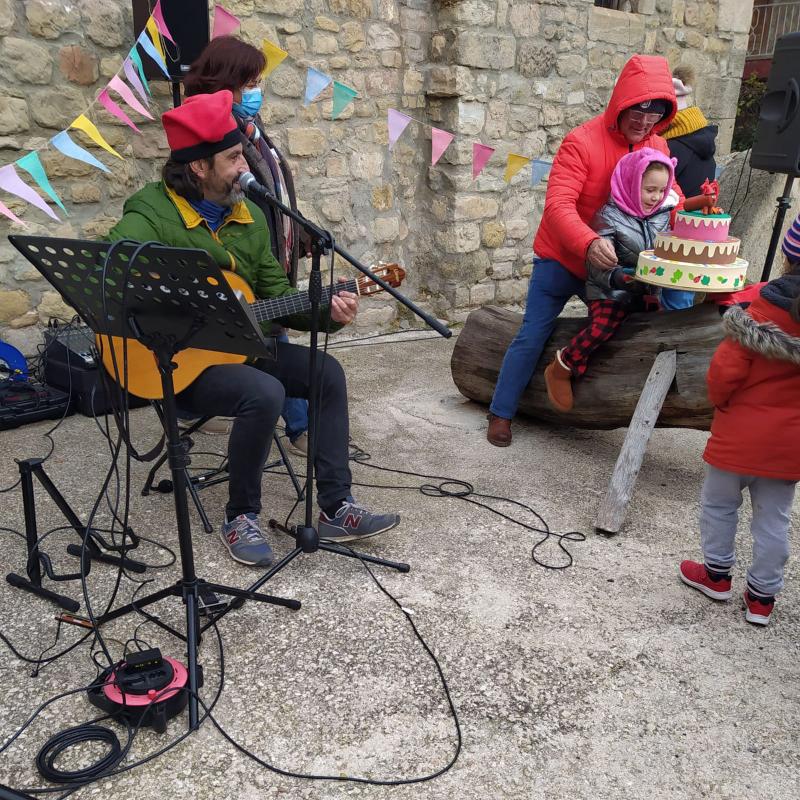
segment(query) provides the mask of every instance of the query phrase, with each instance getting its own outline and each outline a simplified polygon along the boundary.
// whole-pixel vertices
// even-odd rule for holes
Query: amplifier
[[[86,417],[104,414],[111,410],[112,405],[107,396],[102,368],[97,366],[86,366],[70,362],[53,355],[46,351],[47,355],[44,364],[44,377],[47,384],[68,392],[71,396],[73,408]],[[149,401],[130,395],[128,401],[130,409],[147,405]]]
[[[67,364],[88,367],[96,367],[98,363],[93,332],[85,325],[70,325],[45,329],[44,333],[45,343],[45,358],[52,356]]]

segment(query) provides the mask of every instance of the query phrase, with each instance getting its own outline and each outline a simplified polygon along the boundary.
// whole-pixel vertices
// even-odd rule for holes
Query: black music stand
[[[154,354],[161,380],[168,458],[172,477],[182,574],[182,578],[174,584],[96,618],[97,626],[170,596],[181,596],[186,607],[186,632],[185,636],[151,615],[147,617],[187,643],[189,730],[199,727],[198,687],[202,684],[196,656],[201,634],[197,600],[201,588],[235,598],[232,604],[238,606],[245,600],[257,600],[298,610],[300,602],[204,581],[195,574],[186,484],[183,471],[190,461],[179,435],[172,373],[175,368],[172,358],[182,349],[193,347],[254,357],[270,357],[270,350],[256,323],[228,285],[219,267],[205,251],[165,247],[159,244],[122,241],[112,244],[68,239],[10,235],[10,242],[34,265],[97,334],[138,340]],[[124,389],[127,363],[118,364]]]

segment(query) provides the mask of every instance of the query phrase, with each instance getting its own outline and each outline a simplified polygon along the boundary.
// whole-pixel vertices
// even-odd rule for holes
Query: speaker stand
[[[777,250],[782,230],[784,219],[787,211],[791,205],[791,196],[793,184],[796,176],[788,174],[782,195],[777,198],[778,207],[771,237],[760,281],[764,282],[769,280],[774,257]]]

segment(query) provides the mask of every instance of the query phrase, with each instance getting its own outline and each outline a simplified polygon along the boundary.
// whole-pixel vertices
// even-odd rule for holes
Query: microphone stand
[[[316,452],[318,384],[316,367],[317,361],[320,301],[322,296],[321,255],[333,249],[366,276],[373,280],[445,338],[449,338],[452,334],[450,330],[369,270],[355,258],[334,243],[331,235],[280,201],[267,189],[258,183],[250,173],[242,173],[238,182],[245,193],[259,197],[303,227],[311,239],[312,266],[309,282],[310,317],[309,392],[309,423],[306,462],[307,483],[306,487],[304,523],[300,526],[286,527],[274,519],[269,519],[269,526],[295,538],[296,547],[282,559],[271,567],[264,575],[248,587],[247,592],[254,592],[302,553],[311,553],[322,550],[392,568],[404,573],[410,570],[409,564],[390,561],[355,551],[348,547],[327,542],[320,542],[318,533],[313,523],[314,477],[314,459]],[[235,599],[207,622],[201,632],[217,622],[223,615],[242,604]]]

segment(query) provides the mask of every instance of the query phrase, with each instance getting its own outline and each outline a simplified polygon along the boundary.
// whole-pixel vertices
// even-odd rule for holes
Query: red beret
[[[162,122],[171,152],[171,159],[180,163],[188,163],[195,160],[206,158],[233,146],[240,141],[237,123],[232,115],[232,92],[226,89],[212,94],[199,94],[186,98],[183,104],[162,114]]]

